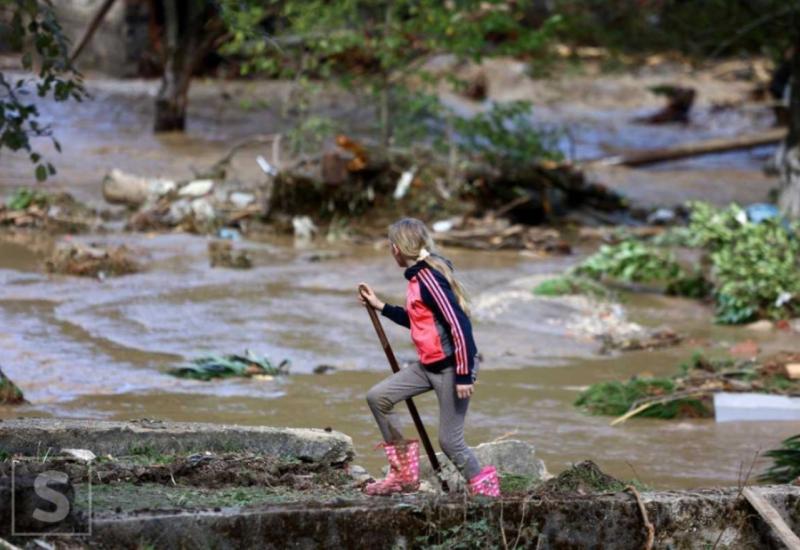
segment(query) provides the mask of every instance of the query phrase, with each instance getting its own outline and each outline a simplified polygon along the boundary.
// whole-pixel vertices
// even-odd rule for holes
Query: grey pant
[[[428,371],[418,363],[414,363],[377,384],[368,391],[367,400],[385,441],[389,443],[402,440],[403,437],[394,420],[392,412],[394,405],[406,399],[433,389],[438,397],[439,405],[439,443],[443,451],[467,480],[478,474],[480,467],[474,453],[466,444],[464,437],[464,423],[470,399],[458,399],[455,388],[455,367],[448,367],[437,373]]]

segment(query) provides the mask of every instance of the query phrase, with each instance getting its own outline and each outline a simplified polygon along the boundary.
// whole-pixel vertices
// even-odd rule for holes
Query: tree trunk
[[[781,190],[779,200],[779,207],[786,216],[795,219],[800,218],[800,38],[795,43],[792,61],[792,77],[790,81],[791,89],[789,111],[789,132],[785,141],[776,152],[776,162],[781,178]]]
[[[207,0],[164,0],[165,29],[165,60],[162,81],[156,100],[155,121],[154,128],[156,132],[183,131],[185,127],[188,96],[192,75],[197,63],[203,59],[214,42],[214,38],[219,34],[219,30],[205,24],[215,15],[209,11]]]

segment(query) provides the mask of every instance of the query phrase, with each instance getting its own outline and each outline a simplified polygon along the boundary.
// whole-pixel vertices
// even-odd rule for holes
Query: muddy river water
[[[0,366],[24,391],[31,405],[0,411],[0,416],[64,416],[121,419],[140,418],[332,428],[353,436],[358,460],[376,474],[382,459],[374,448],[378,434],[364,400],[367,389],[387,374],[388,368],[367,316],[354,294],[358,281],[368,281],[391,302],[402,300],[405,281],[382,245],[317,244],[297,247],[290,239],[245,243],[253,252],[255,269],[244,271],[209,269],[205,237],[177,234],[111,234],[80,237],[88,241],[127,244],[148,267],[143,273],[102,281],[43,275],[39,259],[25,244],[0,239]],[[746,337],[756,338],[767,350],[791,349],[796,338],[788,333],[764,333],[714,326],[709,308],[696,302],[643,294],[623,296],[629,319],[645,325],[667,324],[691,337],[684,345],[666,350],[600,356],[597,342],[570,327],[586,310],[568,301],[535,299],[529,291],[539,277],[564,270],[580,257],[532,259],[513,252],[483,253],[447,250],[474,293],[476,339],[484,358],[479,383],[468,418],[467,439],[472,444],[503,437],[531,441],[552,472],[589,457],[616,476],[638,479],[655,487],[694,487],[735,483],[758,450],[770,449],[798,429],[786,423],[716,423],[712,420],[663,421],[639,419],[611,428],[608,418],[587,416],[572,405],[580,389],[594,382],[645,374],[669,374],[696,349],[719,351]],[[195,113],[200,124],[185,137],[154,138],[145,133],[151,84],[139,95],[121,102],[107,86],[96,91],[95,107],[48,106],[44,111],[67,136],[59,177],[47,184],[99,203],[99,177],[113,165],[148,174],[185,172],[226,148],[232,133],[206,134],[222,125],[207,113]],[[662,169],[637,180],[626,173],[619,184],[640,193],[644,180],[674,181],[699,196],[718,188],[721,202],[728,200],[730,175],[738,184],[743,201],[762,196],[766,189],[758,170],[763,153],[735,156],[729,163],[686,166],[672,174]],[[204,353],[235,353],[246,349],[277,359],[290,358],[292,375],[271,380],[227,380],[204,382],[177,379],[164,373],[171,365]],[[602,147],[596,130],[604,124],[625,135],[612,113],[586,118],[585,156],[594,156]],[[3,191],[28,179],[30,166],[16,157],[1,158]],[[414,358],[406,330],[384,323],[401,361]],[[427,425],[436,434],[436,400],[430,395],[417,399]],[[238,115],[233,134],[257,130],[252,115]],[[336,371],[321,376],[312,372],[320,364],[335,366]],[[686,129],[672,130],[659,138],[662,145]],[[710,183],[705,192],[693,186],[701,177]],[[737,132],[736,120],[717,133]]]

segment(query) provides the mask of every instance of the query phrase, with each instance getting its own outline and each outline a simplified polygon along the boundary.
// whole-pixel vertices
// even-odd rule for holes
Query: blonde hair
[[[423,222],[414,218],[404,218],[389,226],[388,239],[397,247],[404,258],[411,262],[423,261],[444,275],[453,291],[462,310],[469,316],[469,296],[464,286],[455,276],[451,263],[445,258],[436,252],[436,246],[430,233]]]

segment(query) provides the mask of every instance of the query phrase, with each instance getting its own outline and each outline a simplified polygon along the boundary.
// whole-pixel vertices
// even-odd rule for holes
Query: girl
[[[499,497],[499,484],[494,466],[481,469],[473,452],[465,443],[463,429],[470,398],[473,394],[477,368],[475,357],[477,350],[473,339],[465,291],[454,275],[451,263],[435,253],[434,243],[425,225],[420,220],[405,218],[392,225],[388,231],[392,254],[399,267],[405,268],[405,276],[408,281],[406,307],[384,304],[364,282],[361,303],[368,304],[396,323],[411,329],[411,337],[417,349],[420,362],[401,370],[371,388],[367,394],[367,402],[374,415],[384,440],[383,444],[390,468],[387,477],[366,486],[365,493],[373,495],[383,495],[416,490],[419,484],[419,442],[405,440],[394,422],[392,410],[396,403],[432,389],[436,392],[440,407],[439,440],[441,448],[469,483],[470,493]]]

